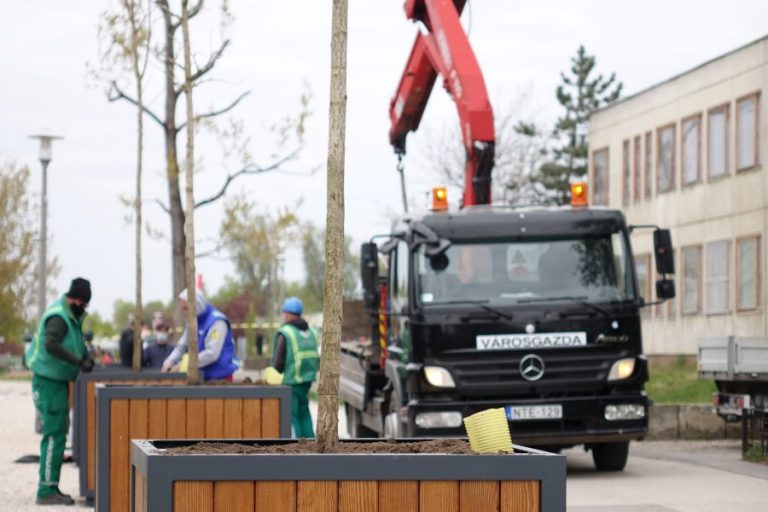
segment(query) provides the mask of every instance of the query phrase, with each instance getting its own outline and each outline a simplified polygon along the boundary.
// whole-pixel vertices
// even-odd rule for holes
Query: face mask
[[[157,333],[156,336],[156,341],[161,344],[165,343],[166,342],[168,338],[168,334],[166,333]]]
[[[82,305],[72,304],[71,303],[70,308],[73,314],[77,317],[79,317],[83,315],[85,311],[85,309]]]

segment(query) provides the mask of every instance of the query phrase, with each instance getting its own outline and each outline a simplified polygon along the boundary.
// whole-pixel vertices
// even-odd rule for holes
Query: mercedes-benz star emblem
[[[536,329],[535,330],[535,325],[531,323],[530,323],[526,325],[525,329],[527,334],[534,334]]]
[[[538,381],[544,374],[545,365],[543,359],[539,356],[535,354],[528,354],[522,358],[519,366],[522,377],[529,381]]]

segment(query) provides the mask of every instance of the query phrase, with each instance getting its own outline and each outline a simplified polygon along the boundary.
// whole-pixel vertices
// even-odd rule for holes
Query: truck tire
[[[348,405],[345,407],[347,418],[347,428],[350,438],[374,438],[379,437],[377,433],[367,427],[364,426],[362,422],[362,415],[360,411]]]
[[[593,460],[597,471],[621,471],[625,468],[628,458],[629,444],[628,440],[623,442],[614,442],[594,444],[591,448]]]
[[[397,393],[393,391],[389,403],[389,411],[385,417],[383,428],[383,437],[390,439],[400,438],[403,437],[403,432],[402,423],[399,412],[401,408],[401,401]]]

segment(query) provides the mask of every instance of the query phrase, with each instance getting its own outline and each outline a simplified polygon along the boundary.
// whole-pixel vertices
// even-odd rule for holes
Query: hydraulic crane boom
[[[480,69],[467,37],[460,23],[460,14],[467,0],[406,0],[405,9],[408,18],[422,23],[426,31],[418,34],[395,95],[390,104],[390,141],[398,154],[404,154],[407,133],[417,129],[438,73],[442,76],[445,88],[454,100],[459,114],[461,131],[466,154],[465,180],[462,206],[491,203],[491,176],[494,160],[494,138],[493,113]]]

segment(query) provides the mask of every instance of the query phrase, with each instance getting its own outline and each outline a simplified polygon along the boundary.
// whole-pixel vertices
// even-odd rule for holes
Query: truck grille
[[[473,396],[519,396],[538,395],[544,397],[569,396],[601,391],[605,387],[607,376],[612,364],[618,359],[628,356],[627,352],[591,347],[575,350],[551,350],[534,352],[543,359],[545,365],[543,377],[536,381],[529,381],[523,378],[520,371],[521,359],[532,352],[525,351],[485,353],[474,351],[459,351],[442,354],[438,357],[425,359],[425,364],[441,366],[449,369],[462,395]]]

